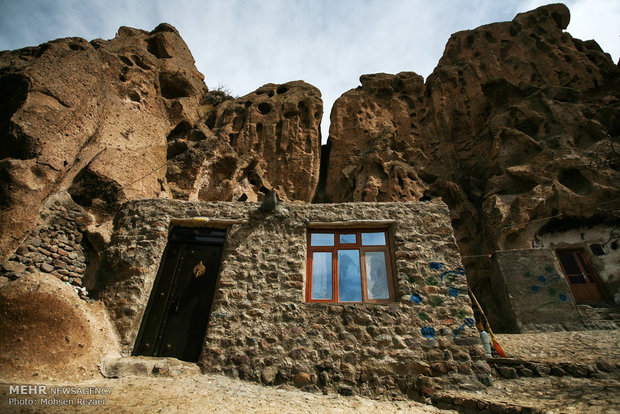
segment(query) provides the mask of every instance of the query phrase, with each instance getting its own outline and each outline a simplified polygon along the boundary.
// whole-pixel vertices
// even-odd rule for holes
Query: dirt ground
[[[291,389],[272,387],[266,387],[217,375],[199,375],[180,378],[126,377],[118,379],[104,379],[71,384],[75,387],[90,387],[111,388],[110,394],[73,396],[51,395],[51,385],[47,384],[47,395],[9,395],[10,389],[8,384],[0,384],[0,413],[64,413],[68,412],[155,413],[262,413],[270,414],[301,413],[307,414],[326,413],[455,413],[455,411],[440,409],[412,401],[377,401],[359,397],[346,397],[335,395],[314,394]],[[37,405],[27,406],[9,405],[9,398],[28,399],[34,400]],[[94,406],[78,405],[77,398],[100,400],[104,400],[104,405]],[[53,398],[63,401],[72,400],[74,405],[43,405],[54,403],[48,401]],[[70,385],[64,383],[58,385],[65,386]]]

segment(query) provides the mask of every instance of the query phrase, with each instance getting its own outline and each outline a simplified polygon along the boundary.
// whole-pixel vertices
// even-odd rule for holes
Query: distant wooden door
[[[155,281],[136,343],[133,354],[160,357],[172,357],[191,362],[198,361],[206,331],[219,270],[225,231],[216,229],[194,228],[174,228],[171,232],[158,274]]]
[[[606,297],[595,275],[584,256],[582,250],[555,250],[576,302],[577,304],[596,303],[606,302]]]

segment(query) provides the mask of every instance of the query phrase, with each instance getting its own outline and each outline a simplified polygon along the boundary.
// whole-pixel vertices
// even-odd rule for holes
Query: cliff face
[[[87,41],[77,38],[55,40],[36,47],[0,53],[0,92],[4,98],[0,108],[0,207],[0,262],[5,260],[38,222],[40,210],[46,199],[56,193],[67,191],[75,201],[90,212],[95,226],[108,222],[122,202],[133,199],[161,197],[200,200],[258,200],[268,191],[276,190],[282,199],[310,201],[318,178],[322,103],[317,89],[300,81],[281,85],[268,85],[236,101],[220,92],[209,92],[184,41],[172,26],[163,23],[151,32],[122,27],[114,39]]]
[[[325,199],[333,201],[380,201],[413,200],[440,197],[449,205],[459,245],[474,289],[487,299],[491,297],[485,256],[497,249],[531,248],[534,235],[549,219],[538,220],[562,213],[565,218],[604,220],[611,218],[598,207],[620,197],[618,165],[620,122],[620,70],[594,41],[582,42],[564,31],[570,19],[568,8],[558,3],[517,15],[511,22],[496,23],[453,34],[438,65],[425,82],[413,73],[363,75],[360,79],[362,86],[345,93],[334,105],[330,130],[330,157],[325,186]]]

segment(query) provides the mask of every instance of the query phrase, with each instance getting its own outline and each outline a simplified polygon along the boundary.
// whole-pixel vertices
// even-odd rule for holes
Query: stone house
[[[618,307],[620,300],[620,251],[618,247],[618,225],[613,221],[555,219],[542,226],[531,240],[532,249],[509,249],[496,251],[491,261],[493,291],[500,302],[504,304],[502,317],[507,331],[518,332],[531,331],[599,329],[617,329]]]
[[[204,372],[215,372],[267,384],[291,383],[310,390],[327,389],[345,394],[379,395],[424,394],[438,386],[478,387],[489,378],[477,330],[473,326],[473,312],[446,205],[440,202],[410,203],[281,204],[269,211],[254,203],[222,202],[202,203],[154,199],[127,202],[116,215],[112,239],[105,249],[103,271],[114,276],[106,282],[99,293],[119,334],[123,355],[168,356],[198,363]]]

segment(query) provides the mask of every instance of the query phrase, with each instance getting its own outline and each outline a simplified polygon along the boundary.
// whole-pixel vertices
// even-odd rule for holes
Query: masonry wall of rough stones
[[[108,264],[116,278],[109,283],[102,296],[118,329],[126,354],[131,351],[173,220],[205,216],[204,226],[222,226],[222,220],[245,220],[229,227],[223,253],[221,268],[203,351],[199,363],[204,371],[221,373],[265,384],[291,383],[308,390],[326,389],[344,394],[381,395],[428,394],[437,386],[481,387],[480,381],[488,382],[488,373],[477,331],[471,327],[473,314],[446,205],[442,203],[351,203],[335,205],[282,204],[272,213],[259,212],[257,203],[197,203],[163,200],[144,200],[128,202],[117,215],[114,234],[107,252]],[[305,303],[307,227],[313,223],[366,221],[388,222],[396,293],[395,302],[387,304],[333,304]]]
[[[513,332],[561,330],[580,330],[586,328],[582,322],[569,286],[554,255],[553,250],[540,248],[498,251],[493,256],[493,290],[502,303],[504,314],[500,316],[504,319],[506,324]]]
[[[64,193],[54,196],[46,203],[41,212],[41,224],[34,228],[12,255],[2,265],[0,269],[0,275],[10,280],[14,280],[27,274],[38,272],[48,273],[75,287],[81,297],[87,298],[87,289],[92,288],[94,280],[89,278],[88,265],[96,255],[92,246],[84,235],[88,225],[92,223],[93,217]]]

